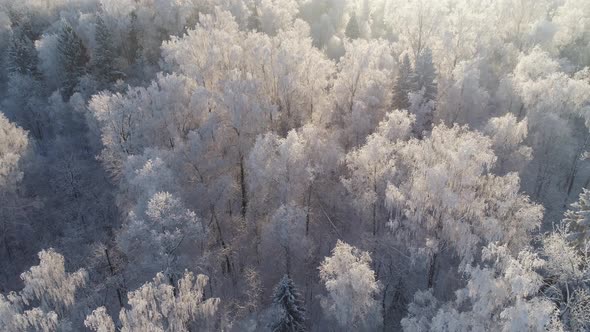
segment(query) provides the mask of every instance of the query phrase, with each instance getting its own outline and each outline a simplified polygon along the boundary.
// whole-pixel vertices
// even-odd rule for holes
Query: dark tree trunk
[[[308,236],[309,231],[310,217],[311,201],[312,185],[312,184],[310,184],[308,192],[307,206],[306,223],[306,231],[305,235]]]
[[[111,261],[110,258],[109,254],[108,249],[105,249],[105,253],[111,274],[113,276],[115,275],[115,271]],[[122,298],[122,294],[120,288],[118,287],[117,286],[116,290],[119,303],[121,308],[125,307],[124,306]]]
[[[434,253],[431,259],[428,274],[428,288],[434,288],[435,284],[435,279],[436,269],[437,263],[438,253]]]
[[[241,212],[242,218],[244,218],[245,220],[247,209],[247,202],[248,204],[247,195],[247,190],[245,180],[244,160],[243,155],[240,154],[240,175],[241,197]]]

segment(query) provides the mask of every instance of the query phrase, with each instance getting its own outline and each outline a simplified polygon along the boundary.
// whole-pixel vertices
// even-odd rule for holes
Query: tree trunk
[[[218,232],[219,240],[221,244],[224,251],[226,251],[227,250],[227,246],[223,238],[222,231],[219,222],[213,209],[212,207],[211,209],[212,217],[215,222],[216,228]],[[225,265],[226,265],[224,269],[222,266],[222,271],[227,271],[227,273],[231,275],[232,270],[231,267],[231,263],[228,255],[227,252],[224,252]]]
[[[172,286],[173,290],[173,295],[176,296],[177,296],[177,289],[174,283],[174,278],[172,274],[168,274],[168,277],[170,286]]]
[[[111,262],[109,254],[108,249],[105,248],[105,253],[111,274],[113,276],[115,275],[115,271],[113,266]],[[121,308],[125,307],[123,303],[121,291],[119,287],[117,287],[116,290],[118,298],[119,303]]]
[[[373,203],[373,207],[372,220],[373,218],[372,225],[372,234],[374,238],[376,235],[376,203]]]
[[[377,207],[377,202],[375,202],[374,204],[373,202],[372,221],[372,232],[373,238],[375,238],[377,229],[376,213]],[[376,169],[376,164],[374,167],[373,181],[374,181],[373,185],[373,189],[376,196],[377,196],[377,188]]]
[[[434,253],[431,259],[428,274],[428,288],[434,288],[435,284],[435,275],[437,263],[438,253]]]
[[[288,245],[286,246],[284,246],[285,253],[286,267],[286,275],[290,277],[291,262],[290,251]]]
[[[383,330],[384,332],[387,331],[386,327],[386,323],[387,309],[386,302],[389,286],[390,288],[390,282],[388,282],[385,287],[383,292],[382,303],[382,312]]]
[[[247,209],[247,202],[248,204],[247,195],[247,190],[245,180],[244,159],[242,154],[240,152],[240,175],[241,197],[241,212],[242,218],[244,218],[245,220]]]
[[[523,119],[524,104],[523,103],[519,109],[517,116],[517,118],[519,121]]]
[[[309,231],[310,217],[311,199],[312,188],[312,184],[310,184],[308,192],[307,208],[306,221],[306,232],[305,234],[307,238]]]

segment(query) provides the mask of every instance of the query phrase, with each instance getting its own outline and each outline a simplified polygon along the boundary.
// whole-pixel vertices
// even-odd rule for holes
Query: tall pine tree
[[[97,15],[95,39],[96,39],[96,47],[93,60],[93,66],[97,80],[104,86],[106,86],[114,80],[114,53],[111,33],[101,14]]]
[[[416,90],[416,86],[417,84],[415,75],[412,67],[410,61],[408,54],[405,54],[402,60],[398,74],[396,78],[394,91],[393,96],[393,107],[397,109],[408,109],[410,105],[408,97],[408,94]]]
[[[17,73],[23,75],[30,75],[37,78],[39,74],[37,66],[38,62],[37,52],[31,37],[31,29],[26,25],[15,28],[10,38],[7,53],[7,71],[10,73]]]
[[[285,275],[278,284],[275,289],[273,297],[273,304],[277,310],[278,315],[270,327],[273,332],[299,332],[306,331],[305,324],[305,310],[293,283],[289,276]]]
[[[418,56],[415,67],[415,71],[417,86],[417,90],[425,89],[424,98],[431,100],[436,100],[437,92],[436,74],[436,70],[433,63],[432,54],[430,48],[425,48]]]
[[[417,58],[414,70],[415,79],[416,81],[416,91],[422,98],[413,98],[410,108],[412,113],[416,114],[415,132],[419,138],[425,132],[431,132],[436,104],[437,91],[436,72],[432,58],[432,53],[430,48],[424,48]]]
[[[141,62],[142,52],[143,54],[140,38],[141,33],[137,15],[136,11],[134,9],[129,15],[130,20],[129,29],[127,33],[127,37],[123,46],[122,52],[127,61],[128,65],[134,65],[139,66]]]
[[[61,79],[62,91],[62,98],[67,99],[73,94],[80,79],[86,72],[86,64],[88,60],[86,49],[82,41],[70,24],[64,20],[62,23],[62,28],[58,36],[58,53],[62,75]]]

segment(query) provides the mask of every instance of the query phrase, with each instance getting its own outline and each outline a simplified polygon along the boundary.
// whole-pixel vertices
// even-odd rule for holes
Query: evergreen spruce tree
[[[85,46],[80,38],[73,29],[71,25],[64,20],[62,23],[62,28],[58,36],[58,53],[62,74],[62,98],[67,99],[73,94],[81,76],[82,76],[87,72],[85,67],[88,59]]]
[[[436,103],[437,91],[436,74],[436,70],[433,63],[431,50],[426,48],[418,55],[414,70],[415,83],[416,83],[415,91],[421,95],[421,98],[417,99],[413,99],[413,105],[410,105],[411,111],[416,115],[415,132],[418,137],[421,137],[424,131],[429,132],[432,128]]]
[[[137,15],[135,11],[133,11],[129,14],[130,16],[130,27],[124,48],[124,53],[126,57],[129,64],[134,64],[138,61],[140,57],[142,52],[139,38],[140,34],[138,23]]]
[[[410,105],[408,98],[408,94],[416,90],[416,77],[412,68],[408,54],[405,54],[402,61],[395,83],[395,88],[393,95],[393,107],[399,109],[408,109]]]
[[[353,12],[350,18],[346,27],[345,33],[348,38],[353,39],[358,39],[360,36],[360,30],[355,12]]]
[[[251,10],[251,14],[248,19],[248,29],[255,31],[261,31],[261,23],[260,18],[256,4],[254,4],[254,6]]]
[[[425,89],[424,98],[430,100],[436,100],[437,94],[436,70],[433,63],[432,54],[430,48],[425,48],[419,55],[416,62],[415,71],[416,78],[417,84],[417,90]]]
[[[398,322],[407,315],[408,300],[405,295],[406,287],[404,283],[402,278],[400,278],[393,291],[393,294],[391,300],[391,306],[389,309],[391,315],[393,315],[393,321]]]
[[[114,51],[112,45],[112,38],[111,33],[100,14],[97,16],[95,37],[96,39],[96,49],[94,55],[93,62],[96,78],[102,85],[106,86],[114,80]]]
[[[293,283],[289,276],[285,275],[278,284],[275,289],[273,297],[273,304],[277,310],[278,314],[275,321],[271,325],[271,330],[274,332],[297,332],[306,331],[305,324],[305,310]]]
[[[571,205],[571,209],[564,213],[564,222],[568,227],[571,234],[571,240],[575,242],[578,245],[583,246],[587,240],[590,240],[590,190],[584,188],[582,192],[579,196],[579,200]]]
[[[37,78],[39,74],[37,66],[38,62],[37,52],[31,37],[31,32],[29,27],[25,26],[21,26],[16,28],[15,28],[10,38],[7,51],[7,71],[10,73],[17,73],[23,75],[30,75]]]

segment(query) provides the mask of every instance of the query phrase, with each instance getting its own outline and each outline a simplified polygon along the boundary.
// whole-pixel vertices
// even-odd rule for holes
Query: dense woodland
[[[590,189],[590,106],[590,0],[0,0],[0,331],[94,331],[98,332],[213,331],[590,331]]]

